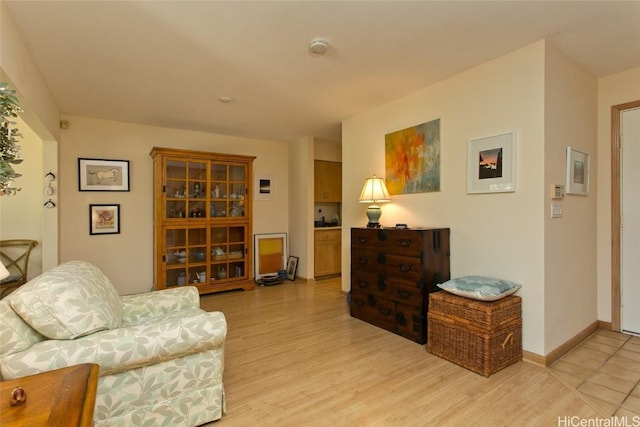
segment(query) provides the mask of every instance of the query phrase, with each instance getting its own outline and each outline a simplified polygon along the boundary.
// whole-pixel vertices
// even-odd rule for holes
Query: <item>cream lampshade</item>
[[[385,203],[390,201],[390,197],[383,178],[379,178],[374,175],[366,180],[359,198],[359,203],[371,203],[367,210],[368,223],[366,227],[373,228],[380,227],[379,221],[381,214],[381,210],[377,203]]]

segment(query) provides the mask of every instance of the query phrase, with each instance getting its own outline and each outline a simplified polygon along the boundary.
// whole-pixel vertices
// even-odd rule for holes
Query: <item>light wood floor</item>
[[[574,417],[593,419],[605,416],[596,406],[555,374],[551,369],[524,362],[517,363],[487,378],[482,377],[428,353],[423,346],[351,317],[338,279],[308,283],[287,281],[282,284],[246,292],[242,291],[202,296],[203,309],[223,311],[226,315],[229,329],[226,344],[225,386],[227,413],[209,426],[495,426],[559,426],[559,420]]]
[[[636,417],[640,421],[640,337],[608,331],[600,330],[563,357],[551,366],[552,371],[563,381],[571,387],[575,388],[602,413],[608,417],[613,415],[619,417],[625,416],[629,419]]]

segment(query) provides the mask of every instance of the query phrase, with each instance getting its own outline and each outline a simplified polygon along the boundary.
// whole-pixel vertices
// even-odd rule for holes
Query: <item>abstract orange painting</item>
[[[440,118],[419,125],[401,130],[385,135],[385,181],[390,195],[440,191]]]

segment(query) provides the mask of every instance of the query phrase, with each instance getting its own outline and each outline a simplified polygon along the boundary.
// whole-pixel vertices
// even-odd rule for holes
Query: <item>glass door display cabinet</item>
[[[155,147],[151,152],[154,164],[154,279],[155,289],[162,289],[188,285],[196,286],[201,294],[236,289],[253,289],[252,258],[252,212],[251,207],[252,195],[251,184],[253,156],[231,155]]]

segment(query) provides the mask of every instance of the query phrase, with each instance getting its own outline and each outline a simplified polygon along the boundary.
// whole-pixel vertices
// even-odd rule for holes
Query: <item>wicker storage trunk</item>
[[[445,292],[438,292],[429,294],[427,351],[486,377],[522,359],[522,339],[521,298],[517,296],[509,296],[494,302],[478,301],[458,296]]]

